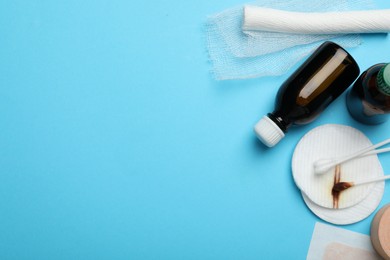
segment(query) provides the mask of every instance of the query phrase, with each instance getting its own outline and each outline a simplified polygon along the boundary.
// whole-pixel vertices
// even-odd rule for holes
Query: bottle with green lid
[[[356,120],[366,124],[371,124],[371,125],[383,123],[390,117],[390,63],[380,63],[371,67],[361,74],[361,75],[354,84],[352,88],[347,95],[347,106],[350,113]]]

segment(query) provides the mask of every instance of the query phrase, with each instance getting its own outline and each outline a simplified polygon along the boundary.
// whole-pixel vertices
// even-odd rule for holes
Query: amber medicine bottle
[[[274,111],[266,115],[255,125],[254,130],[257,136],[266,146],[271,147],[277,144],[285,135],[290,126],[307,124],[314,120],[326,107],[349,87],[359,75],[360,71],[358,65],[349,53],[341,47],[332,42],[325,42],[282,84],[277,94],[276,98]]]
[[[353,118],[363,123],[373,125],[385,122],[390,117],[390,63],[380,63],[371,67],[364,72],[362,74],[354,84],[352,88],[347,95],[347,106],[349,111]]]

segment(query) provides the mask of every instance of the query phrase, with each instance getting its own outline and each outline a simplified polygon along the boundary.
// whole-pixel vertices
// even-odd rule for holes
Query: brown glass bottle
[[[359,75],[359,67],[355,61],[348,52],[333,42],[324,42],[282,85],[277,94],[274,111],[261,119],[255,126],[255,132],[259,139],[267,146],[272,147],[281,140],[291,125],[300,125],[310,123],[334,100],[344,91],[348,88]]]
[[[382,123],[388,120],[390,113],[390,64],[382,63],[373,66],[366,70],[362,74],[354,84],[352,88],[347,95],[347,106],[349,111],[353,118],[354,118],[360,122],[373,125]]]

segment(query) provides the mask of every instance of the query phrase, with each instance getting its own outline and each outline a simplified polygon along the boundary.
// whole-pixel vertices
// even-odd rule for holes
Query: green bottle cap
[[[390,63],[389,63],[382,68],[378,74],[377,83],[378,81],[378,87],[381,91],[387,95],[390,95]]]

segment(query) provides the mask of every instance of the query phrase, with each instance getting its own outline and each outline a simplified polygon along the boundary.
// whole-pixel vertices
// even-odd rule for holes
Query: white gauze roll
[[[245,6],[244,11],[243,30],[247,30],[291,33],[304,34],[337,34],[360,33],[385,33],[390,32],[390,9],[362,11],[330,12],[293,12],[253,6]]]

